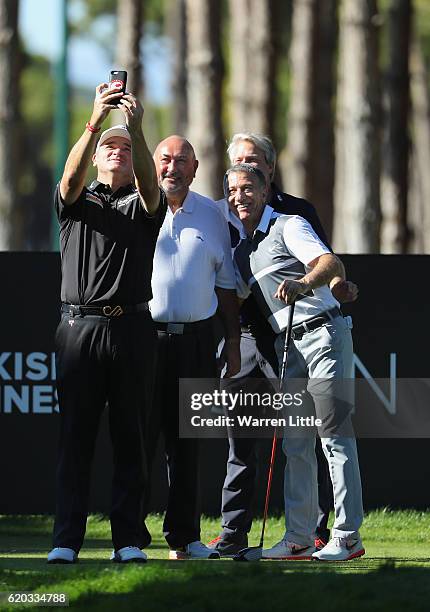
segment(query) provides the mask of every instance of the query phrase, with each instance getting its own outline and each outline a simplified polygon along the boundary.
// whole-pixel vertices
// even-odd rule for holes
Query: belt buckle
[[[167,323],[167,325],[166,332],[171,334],[182,335],[184,332],[184,324],[182,323]]]
[[[303,332],[298,330],[294,331],[295,330],[292,330],[291,335],[293,340],[298,340],[299,342],[303,336]]]
[[[304,323],[300,323],[302,324],[297,325],[295,331],[293,327],[292,332],[292,338],[298,340],[298,341],[302,339],[303,335],[309,331],[308,326]]]
[[[102,311],[104,315],[110,317],[114,317],[121,316],[123,313],[123,309],[119,305],[112,307],[109,305],[105,305],[107,306],[103,306]]]
[[[82,313],[80,309],[80,308],[72,304],[69,304],[68,307],[67,314],[72,318],[73,318],[77,315],[81,315],[82,317]]]

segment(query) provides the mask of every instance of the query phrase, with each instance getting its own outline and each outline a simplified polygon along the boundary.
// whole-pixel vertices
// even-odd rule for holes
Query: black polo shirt
[[[281,192],[276,185],[272,183],[271,187],[272,191],[272,195],[271,199],[268,203],[275,211],[283,214],[294,215],[299,215],[308,221],[322,242],[331,250],[328,240],[317,213],[315,208],[311,203],[304,199],[296,197],[286,193]]]
[[[271,188],[272,195],[268,204],[277,212],[290,215],[299,215],[308,221],[311,225],[315,232],[326,246],[331,249],[319,218],[313,205],[305,199],[300,198],[281,192],[276,185],[272,183]],[[263,316],[260,311],[252,294],[242,305],[240,312],[241,322],[245,325],[251,325],[255,335],[273,335],[272,329]]]
[[[152,299],[151,281],[154,251],[158,234],[166,213],[167,203],[164,192],[160,189],[160,205],[155,215],[151,217],[144,209],[135,186],[131,184],[120,188],[114,194],[108,185],[95,181],[90,186],[83,189],[77,201],[71,205],[65,205],[61,197],[58,184],[54,198],[55,206],[60,225],[60,245],[62,268],[61,300],[66,303],[104,305],[133,305]]]

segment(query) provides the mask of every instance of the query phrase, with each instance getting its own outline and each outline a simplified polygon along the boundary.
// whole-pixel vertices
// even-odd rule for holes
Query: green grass
[[[264,561],[259,563],[237,564],[230,560],[174,562],[166,560],[168,552],[162,533],[162,518],[154,515],[149,518],[148,526],[153,536],[153,543],[148,550],[150,562],[142,566],[117,566],[107,562],[111,549],[109,522],[102,517],[90,516],[84,547],[80,554],[80,563],[75,566],[46,566],[46,552],[50,547],[51,518],[38,516],[0,516],[0,591],[68,592],[72,610],[127,610],[191,612],[305,610],[312,609],[336,611],[428,610],[430,598],[430,514],[412,511],[394,512],[380,510],[367,515],[361,532],[366,548],[366,557],[350,562],[333,564]],[[270,518],[265,543],[271,544],[280,539],[283,533],[283,518]],[[202,519],[202,540],[207,541],[218,534],[219,520]],[[261,521],[255,521],[249,544],[258,544]],[[0,610],[17,610],[16,606],[0,606]]]

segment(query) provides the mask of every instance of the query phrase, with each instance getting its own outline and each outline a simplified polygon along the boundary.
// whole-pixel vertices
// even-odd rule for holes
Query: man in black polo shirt
[[[48,554],[48,563],[75,563],[83,542],[86,525],[91,465],[100,416],[107,400],[114,462],[110,519],[114,549],[111,559],[117,562],[145,562],[147,556],[138,548],[141,522],[141,507],[145,465],[142,429],[142,407],[148,402],[153,376],[156,334],[147,303],[151,298],[152,261],[157,237],[166,211],[166,202],[158,187],[154,164],[142,131],[143,107],[133,95],[114,92],[104,83],[97,87],[92,116],[84,132],[71,151],[55,195],[55,205],[60,224],[60,237],[62,268],[62,317],[56,333],[57,383],[61,422],[57,483],[57,502],[52,551]],[[115,107],[124,113],[125,125],[115,126],[102,133],[96,149],[97,134],[103,122]],[[85,188],[86,173],[91,162],[97,167],[97,180]],[[112,103],[119,95],[120,100],[117,106]]]
[[[222,498],[222,533],[208,544],[223,556],[230,556],[248,545],[247,535],[251,528],[252,520],[252,501],[254,493],[257,464],[256,439],[229,437],[229,453],[226,476],[223,487]],[[270,139],[265,136],[249,132],[235,134],[232,138],[227,150],[231,164],[248,163],[262,171],[270,185],[267,202],[275,211],[283,214],[298,215],[307,220],[323,243],[330,248],[326,235],[314,206],[306,200],[281,192],[273,181],[276,163],[276,152]],[[254,297],[250,296],[242,305],[240,310],[241,326],[241,371],[234,378],[276,378],[278,374],[278,362],[274,346],[275,334],[257,306]],[[327,463],[318,439],[316,447],[318,466],[319,517],[315,541],[316,547],[321,548],[327,543],[330,533],[327,527],[330,510],[333,504],[331,483]],[[355,284],[346,280],[344,275],[333,279],[330,285],[334,297],[341,303],[356,300],[358,291]],[[239,230],[242,225],[235,212],[230,211],[227,200],[223,200],[219,202],[224,214],[229,223],[232,247],[236,247],[239,241]]]

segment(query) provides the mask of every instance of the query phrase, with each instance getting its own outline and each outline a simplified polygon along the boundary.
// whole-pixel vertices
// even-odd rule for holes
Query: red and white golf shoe
[[[262,559],[285,560],[311,560],[312,554],[316,550],[314,546],[305,546],[285,540],[282,540],[269,549],[263,549],[262,554]]]
[[[360,538],[349,539],[342,537],[333,537],[324,548],[313,553],[312,556],[312,560],[323,561],[346,561],[360,557],[366,553],[361,540]]]

